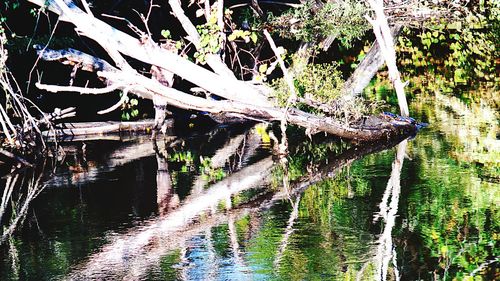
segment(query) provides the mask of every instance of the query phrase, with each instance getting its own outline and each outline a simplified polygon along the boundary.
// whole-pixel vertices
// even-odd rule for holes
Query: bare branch
[[[118,108],[123,104],[125,103],[128,98],[128,89],[124,89],[122,92],[122,96],[120,100],[115,104],[109,108],[104,110],[98,111],[97,114],[101,114],[100,115],[108,113],[113,111]]]
[[[49,9],[60,14],[60,19],[66,21],[73,23],[84,35],[100,43],[104,40],[112,43],[123,54],[139,60],[165,69],[172,72],[212,93],[225,98],[254,104],[258,103],[265,106],[270,106],[267,96],[266,90],[262,90],[242,81],[231,79],[224,75],[218,75],[185,59],[178,55],[174,54],[162,49],[158,45],[144,44],[139,40],[114,28],[99,20],[89,16],[73,4],[70,9],[67,5],[63,15],[61,9],[54,1],[62,1],[60,0],[48,0],[47,3]],[[35,0],[27,0],[33,3],[44,6],[45,1]],[[67,15],[71,12],[70,16]]]
[[[281,55],[274,41],[269,33],[265,28],[263,31],[265,36],[269,43],[271,48],[275,54],[276,57],[283,72],[286,81],[290,91],[290,98],[289,102],[293,102],[297,100],[297,95],[294,84],[293,83],[293,78],[289,73],[281,57]]]
[[[185,14],[183,9],[179,0],[169,0],[168,2],[171,8],[173,13],[180,23],[183,28],[188,35],[188,40],[194,44],[196,48],[199,48],[200,36],[196,28],[193,24]],[[215,54],[207,54],[205,59],[208,65],[217,73],[231,78],[236,79],[232,71],[228,69],[219,56]]]
[[[82,4],[83,5],[85,10],[89,15],[94,16],[90,9],[90,7],[86,0],[81,0]]]
[[[103,88],[89,88],[73,86],[66,86],[50,85],[44,84],[37,82],[36,87],[42,90],[46,90],[46,91],[54,93],[63,92],[77,92],[83,94],[92,94],[96,95],[109,93],[118,89],[122,86],[118,84],[114,84],[110,86]]]

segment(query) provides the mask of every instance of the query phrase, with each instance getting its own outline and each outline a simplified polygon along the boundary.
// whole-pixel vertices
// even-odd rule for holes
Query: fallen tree
[[[38,49],[39,57],[45,60],[56,60],[87,71],[95,72],[99,78],[105,82],[107,86],[103,88],[93,88],[37,84],[38,88],[52,92],[78,92],[82,94],[103,94],[118,90],[148,99],[160,97],[168,104],[179,108],[206,112],[254,120],[273,121],[283,121],[306,128],[309,133],[324,132],[344,138],[365,141],[372,141],[416,132],[416,123],[404,119],[387,117],[369,119],[379,121],[378,123],[362,120],[349,124],[343,123],[331,117],[312,114],[292,107],[294,100],[290,101],[285,108],[275,106],[269,97],[270,89],[262,84],[258,85],[236,79],[221,69],[221,64],[217,62],[209,64],[214,72],[193,63],[181,56],[163,49],[146,34],[140,38],[135,38],[112,27],[94,16],[88,8],[85,12],[69,0],[28,0],[33,3],[46,8],[59,15],[59,19],[74,24],[77,33],[93,40],[103,47],[111,58],[115,66],[102,59],[74,50],[51,50],[45,47]],[[208,93],[207,97],[201,97],[183,92],[141,74],[131,67],[123,55],[130,57],[173,73],[198,86]],[[173,5],[179,1],[169,1],[176,16],[180,19],[190,38],[196,42],[194,31],[186,28],[188,19],[180,16],[179,6]],[[222,98],[216,100],[208,97],[213,94]]]

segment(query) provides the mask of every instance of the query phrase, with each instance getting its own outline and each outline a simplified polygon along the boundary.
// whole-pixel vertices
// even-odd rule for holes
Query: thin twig
[[[86,0],[81,0],[82,4],[83,5],[86,12],[93,17],[94,17],[93,13],[91,12],[90,7]]]

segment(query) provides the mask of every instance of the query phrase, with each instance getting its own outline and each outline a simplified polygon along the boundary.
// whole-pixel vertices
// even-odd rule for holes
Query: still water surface
[[[497,112],[484,105],[466,105],[457,99],[437,95],[433,99],[414,102],[412,111],[418,119],[431,124],[415,137],[389,146],[354,147],[326,140],[293,145],[286,170],[273,154],[267,131],[260,126],[249,128],[217,128],[209,132],[192,135],[167,137],[154,142],[142,137],[94,142],[77,143],[67,147],[68,155],[52,175],[46,172],[38,185],[45,187],[25,211],[26,216],[21,227],[0,246],[0,279],[5,280],[117,280],[428,280],[476,277],[487,281],[499,278],[500,178],[500,154]],[[13,182],[12,175],[2,178],[3,195]],[[7,211],[2,219],[5,233],[13,215]],[[24,171],[24,177],[29,179],[33,172]],[[30,195],[25,186],[24,196]]]

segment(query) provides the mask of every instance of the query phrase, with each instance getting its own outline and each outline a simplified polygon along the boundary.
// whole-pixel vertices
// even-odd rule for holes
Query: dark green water
[[[415,137],[385,150],[381,147],[351,149],[336,143],[303,143],[293,148],[289,161],[288,176],[291,181],[287,192],[283,187],[283,169],[272,156],[266,133],[260,127],[245,129],[220,128],[208,133],[185,137],[171,137],[159,140],[156,146],[146,138],[94,142],[76,143],[53,174],[45,173],[40,185],[45,187],[27,208],[24,221],[0,246],[0,279],[5,280],[299,280],[466,280],[493,280],[499,278],[500,180],[500,150],[497,112],[484,105],[467,106],[457,99],[438,95],[432,99],[413,102],[412,114],[431,125]],[[24,186],[23,193],[13,192],[12,199],[25,198],[33,172],[24,171],[15,186]],[[1,223],[6,227],[14,216],[11,203],[6,204],[6,211]],[[0,192],[6,194],[15,174],[2,178]]]

